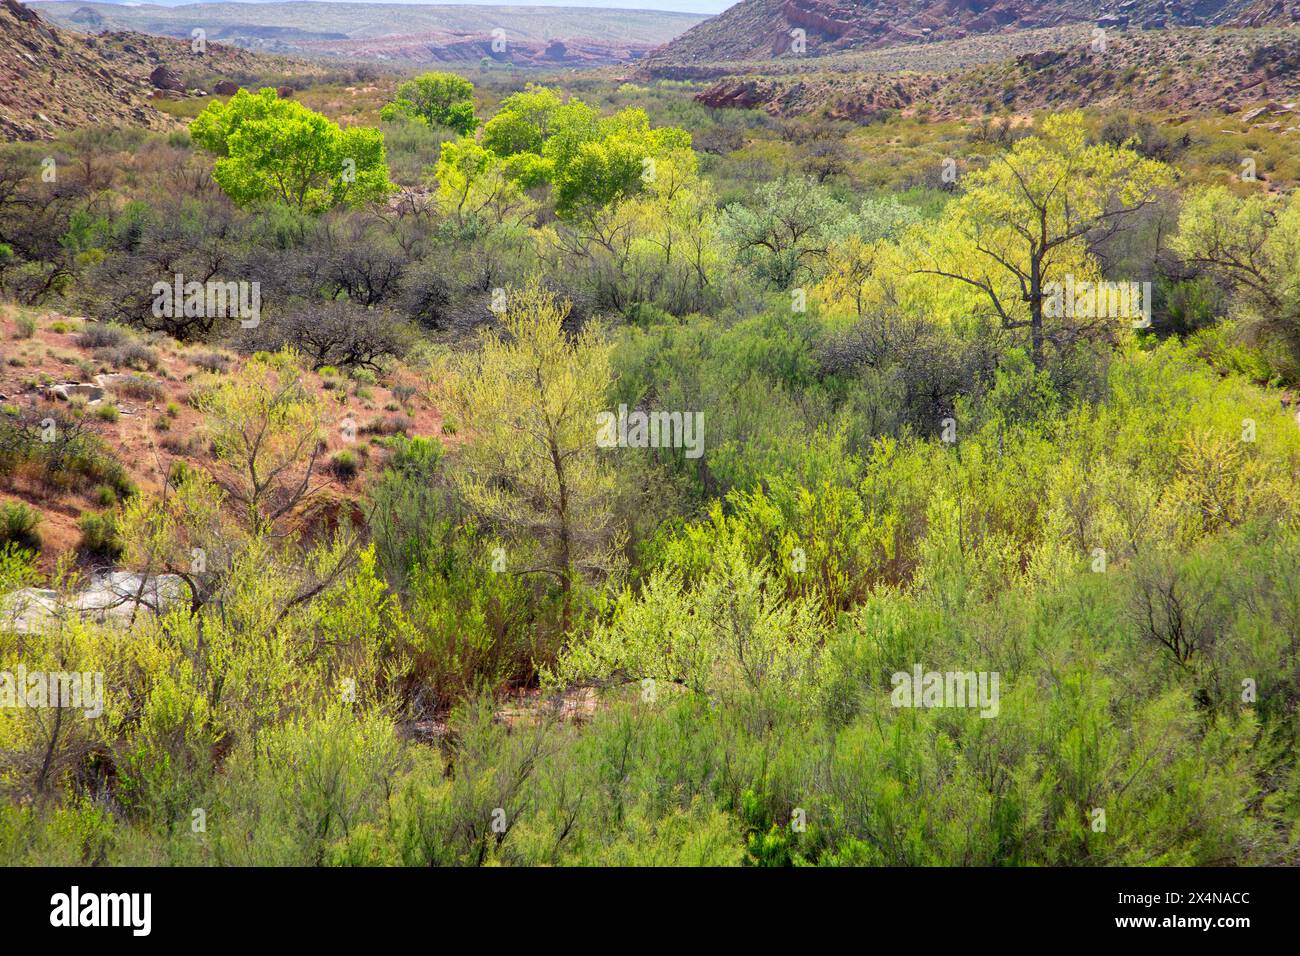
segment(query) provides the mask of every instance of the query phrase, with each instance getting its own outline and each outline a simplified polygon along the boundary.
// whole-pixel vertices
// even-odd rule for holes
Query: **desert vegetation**
[[[470,77],[435,73],[379,85],[335,112],[336,89],[215,96],[184,130],[100,130],[0,148],[0,413],[0,671],[102,674],[102,714],[0,705],[0,862],[82,865],[1268,865],[1297,863],[1300,558],[1300,303],[1295,296],[1300,200],[1245,167],[1203,119],[1187,120],[1185,139],[1132,114],[1061,110],[965,120],[889,116],[863,126],[700,104],[691,85],[619,83],[598,75],[485,89]],[[110,569],[141,583],[122,613],[80,613],[77,596]],[[978,700],[930,694],[929,672],[957,676]],[[56,610],[34,617],[15,602],[39,590]],[[1268,130],[1251,132],[1260,150],[1280,149]]]

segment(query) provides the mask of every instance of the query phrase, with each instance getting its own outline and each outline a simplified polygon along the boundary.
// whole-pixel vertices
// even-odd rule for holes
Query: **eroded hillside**
[[[234,83],[269,74],[313,75],[321,69],[282,57],[271,57],[215,43],[205,43],[197,50],[191,41],[121,31],[92,37],[51,25],[32,9],[14,0],[0,0],[0,137],[9,140],[49,140],[61,131],[90,126],[133,126],[162,131],[176,125],[173,119],[154,105],[158,98],[208,94],[224,81]]]
[[[1090,22],[1105,27],[1128,27],[1152,30],[1184,26],[1263,25],[1292,24],[1300,15],[1296,4],[1283,2],[1264,3],[1248,0],[1017,0],[765,0],[743,0],[719,16],[695,27],[654,54],[653,61],[659,65],[784,57],[821,57],[851,51],[948,40]]]

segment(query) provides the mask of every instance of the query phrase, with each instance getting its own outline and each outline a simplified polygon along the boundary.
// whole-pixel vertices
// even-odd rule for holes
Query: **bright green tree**
[[[383,107],[380,114],[382,119],[392,120],[402,115],[430,125],[447,127],[462,135],[472,132],[478,125],[473,102],[473,85],[467,80],[453,73],[441,72],[429,72],[401,84],[397,90],[396,99]]]
[[[278,202],[307,212],[319,212],[341,205],[357,205],[386,198],[395,188],[388,177],[382,133],[365,127],[341,128],[327,118],[291,100],[280,100],[274,89],[264,89],[255,94],[242,89],[226,103],[214,102],[195,119],[190,130],[195,143],[217,155],[213,178],[236,203],[246,206]]]
[[[655,180],[657,161],[676,154],[689,154],[690,136],[683,130],[672,127],[651,128],[645,111],[633,107],[602,119],[596,109],[575,97],[564,102],[554,90],[530,85],[526,90],[505,98],[498,113],[485,124],[482,147],[505,160],[508,174],[526,189],[549,183],[553,187],[557,214],[564,219],[580,218],[641,193]]]
[[[572,218],[612,205],[641,193],[656,180],[660,161],[675,153],[689,156],[690,136],[685,131],[671,127],[651,129],[647,115],[641,109],[626,109],[589,127],[584,117],[577,117],[571,134],[564,128],[547,143],[544,153],[554,164],[553,178],[557,215]]]
[[[524,90],[511,94],[502,101],[497,113],[484,125],[482,145],[499,156],[507,157],[526,152],[540,156],[543,144],[550,132],[550,119],[563,103],[557,91],[530,83]]]
[[[438,201],[443,210],[456,219],[457,224],[463,226],[472,220],[497,226],[522,223],[534,210],[536,203],[524,194],[520,185],[509,173],[505,162],[472,139],[464,139],[443,143],[434,174],[438,184]]]

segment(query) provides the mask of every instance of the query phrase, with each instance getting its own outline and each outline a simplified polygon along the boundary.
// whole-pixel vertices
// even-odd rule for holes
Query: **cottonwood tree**
[[[381,119],[392,120],[402,116],[433,126],[449,127],[464,136],[479,126],[473,103],[473,85],[467,80],[455,74],[444,72],[429,72],[398,85],[396,99],[382,108]]]
[[[622,200],[641,194],[654,179],[657,161],[690,148],[691,134],[677,127],[651,128],[648,115],[640,108],[627,108],[603,118],[596,109],[575,97],[563,102],[554,90],[531,86],[504,99],[497,114],[485,124],[480,148],[503,161],[508,176],[526,190],[548,184],[552,187],[556,215],[567,221],[581,221]],[[460,146],[462,154],[471,147]]]
[[[366,127],[341,128],[334,122],[292,100],[279,100],[274,89],[266,88],[253,95],[242,89],[226,103],[214,102],[193,121],[190,132],[195,143],[218,156],[212,176],[232,200],[242,206],[278,202],[306,212],[318,212],[340,205],[356,205],[385,198],[395,189],[388,176],[382,132]]]
[[[563,626],[567,632],[572,622],[573,589],[583,578],[608,573],[616,567],[618,550],[611,508],[615,476],[597,457],[596,414],[602,408],[610,378],[610,349],[593,325],[572,338],[564,328],[569,306],[536,282],[510,293],[500,328],[486,330],[481,351],[466,359],[452,379],[448,397],[467,435],[457,482],[467,503],[484,518],[513,536],[538,542],[541,554],[531,567],[511,571],[548,574],[560,588]]]
[[[457,226],[463,229],[471,225],[498,227],[525,225],[535,214],[537,204],[526,195],[517,181],[511,177],[503,160],[471,139],[443,143],[433,175],[438,184],[437,199],[440,210],[455,219]]]
[[[986,169],[969,174],[967,192],[953,204],[935,232],[936,241],[929,246],[928,260],[917,272],[952,279],[978,290],[988,301],[1004,329],[1028,329],[1034,367],[1041,369],[1045,364],[1044,287],[1050,281],[1063,281],[1065,272],[1088,270],[1087,244],[1103,241],[1120,229],[1126,216],[1156,201],[1160,192],[1172,183],[1172,171],[1162,163],[1146,159],[1132,149],[1108,144],[1089,144],[1081,112],[1047,117],[1040,135],[1021,139],[1009,150],[996,156]]]
[[[557,221],[548,231],[558,258],[553,268],[557,274],[582,273],[599,306],[617,309],[628,315],[648,303],[679,315],[709,307],[711,288],[720,271],[723,254],[718,238],[718,213],[712,188],[698,176],[694,156],[683,150],[655,162],[655,175],[639,194],[614,203],[572,222]]]

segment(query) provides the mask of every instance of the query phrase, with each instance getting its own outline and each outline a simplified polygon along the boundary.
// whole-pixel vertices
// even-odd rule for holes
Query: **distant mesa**
[[[102,29],[106,23],[105,19],[95,10],[89,7],[79,7],[68,16],[68,22],[93,29]]]

